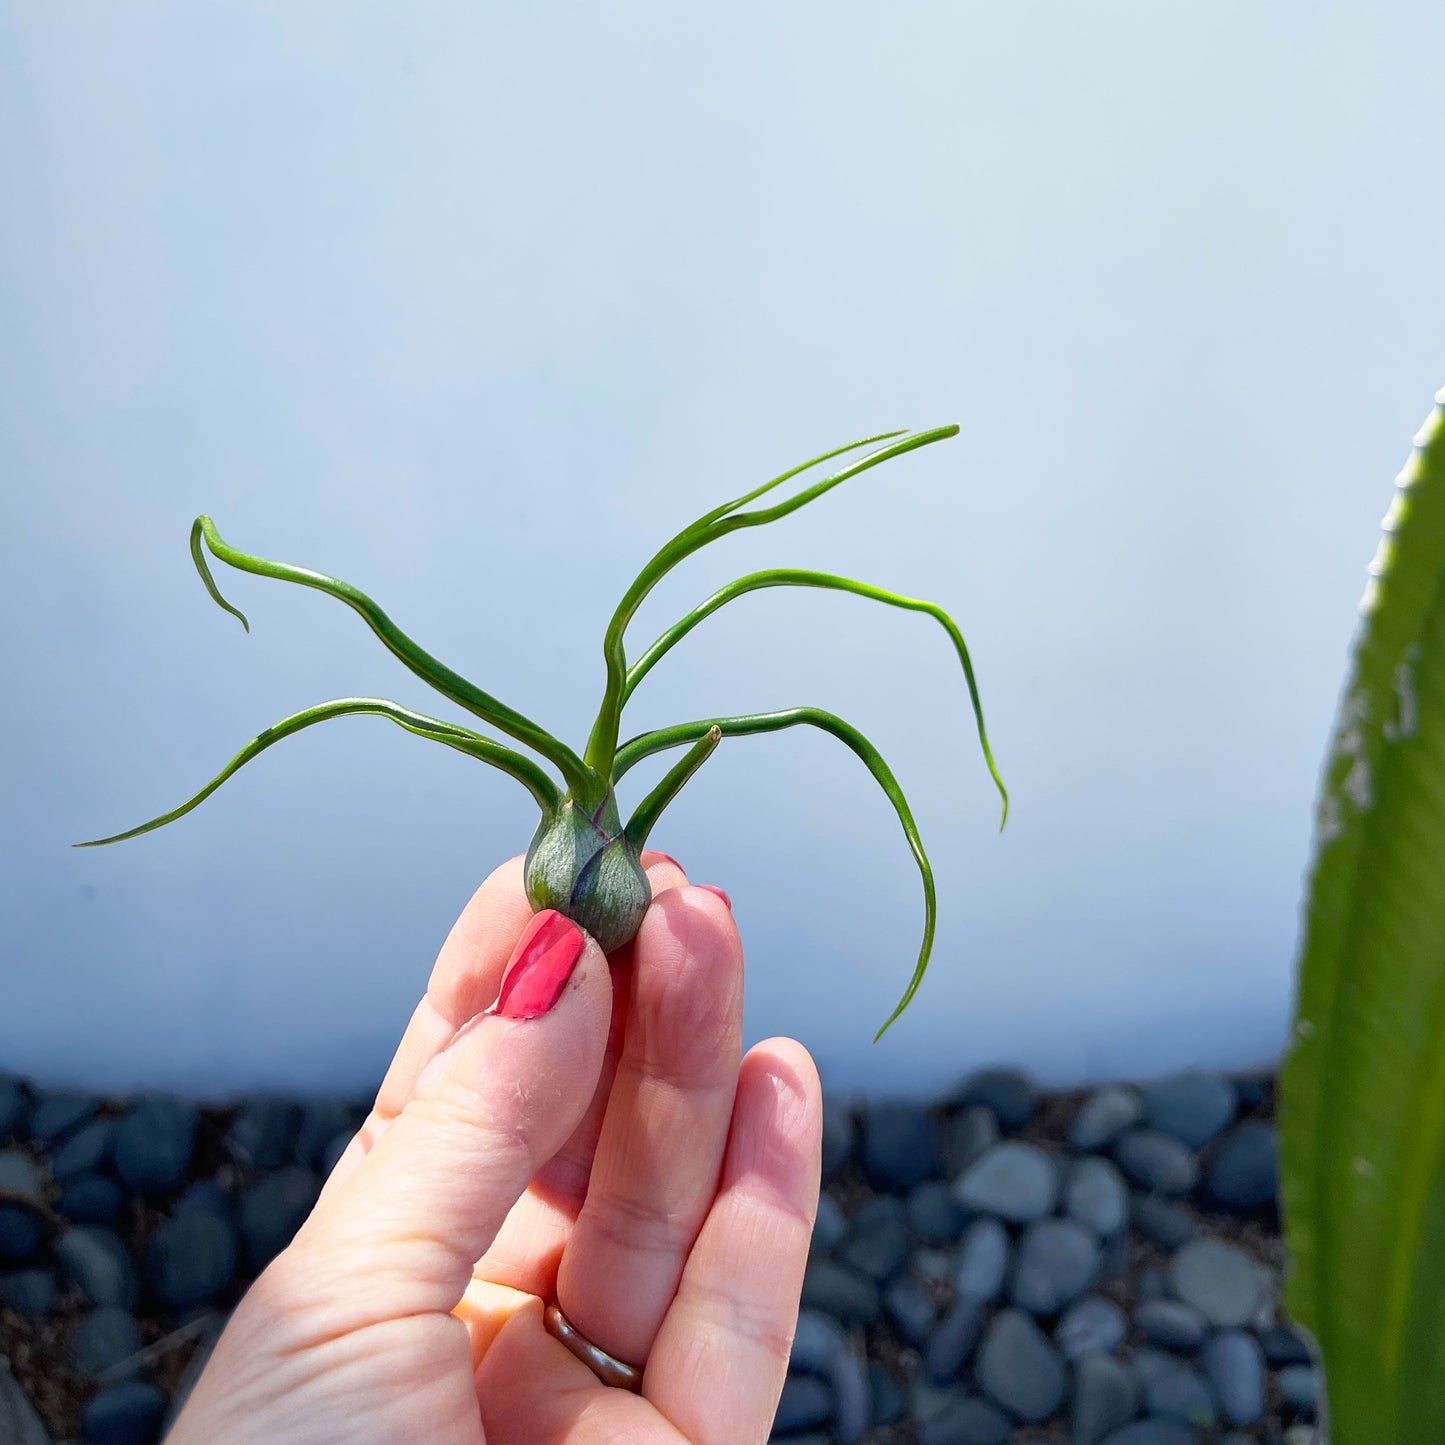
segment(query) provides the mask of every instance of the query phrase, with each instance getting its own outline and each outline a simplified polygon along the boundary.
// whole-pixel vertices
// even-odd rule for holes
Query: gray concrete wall
[[[1282,1039],[1314,788],[1379,516],[1442,370],[1440,9],[1437,5],[1167,4],[533,6],[0,6],[0,659],[7,685],[0,753],[0,1064],[95,1086],[356,1088],[380,1072],[447,927],[479,876],[529,839],[530,801],[507,780],[373,720],[342,721],[276,748],[182,824],[115,850],[68,849],[180,801],[262,726],[305,703],[356,692],[433,703],[343,607],[250,577],[225,580],[254,623],[249,637],[207,601],[185,555],[189,520],[206,509],[236,544],[352,579],[451,665],[581,744],[598,695],[604,617],[655,543],[702,510],[811,452],[871,429],[960,421],[961,437],[694,559],[647,604],[638,643],[730,576],[776,563],[838,570],[949,605],[970,638],[1016,813],[1002,839],[946,641],[928,622],[835,596],[762,594],[707,622],[638,692],[636,724],[815,701],[870,731],[911,793],[939,872],[937,959],[915,1009],[877,1049],[868,1041],[910,972],[921,920],[917,879],[884,799],[836,743],[798,733],[726,744],[665,821],[656,842],[733,895],[749,951],[749,1033],[793,1032],[812,1045],[835,1088],[927,1090],[986,1060],[1020,1061],[1047,1081],[1266,1059]]]

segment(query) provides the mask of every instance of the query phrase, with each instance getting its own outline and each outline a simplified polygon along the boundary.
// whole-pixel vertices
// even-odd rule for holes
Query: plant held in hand
[[[253,739],[200,792],[173,810],[123,833],[77,846],[101,846],[149,832],[188,813],[245,764],[282,738],[329,719],[354,714],[383,715],[413,733],[490,763],[523,784],[541,807],[541,819],[527,855],[524,880],[534,909],[558,909],[591,933],[605,951],[631,940],[650,901],[650,888],[639,856],[660,814],[724,738],[808,725],[834,735],[858,756],[892,802],[921,873],[925,899],[924,936],[912,979],[877,1037],[903,1012],[917,990],[931,953],[936,907],[933,875],[906,798],[885,761],[861,732],[834,714],[812,707],[684,722],[619,741],[623,708],[642,679],[670,648],[715,610],[750,591],[779,586],[831,589],[933,616],[947,632],[964,671],[983,754],[1007,812],[1007,795],[991,755],[969,653],[958,627],[940,607],[827,573],[781,568],[749,574],[718,590],[655,640],[629,668],[624,636],[640,604],[661,578],[692,553],[738,529],[768,524],[797,510],[851,477],[907,452],[957,434],[955,425],[912,434],[884,433],[827,452],[710,511],[672,538],[644,567],[615,610],[605,635],[606,686],[595,725],[581,757],[538,725],[451,670],[409,638],[368,596],[345,582],[310,570],[249,555],[225,542],[208,516],[193,523],[190,551],[211,598],[249,629],[246,617],[223,598],[212,577],[205,551],[234,568],[322,590],[353,608],[396,657],[443,696],[530,749],[531,756],[467,728],[413,711],[385,698],[355,697],[326,702],[286,717]],[[686,746],[683,756],[622,824],[615,787],[635,765],[655,753]],[[885,443],[779,503],[747,509],[766,493],[823,462],[880,442]],[[564,781],[561,789],[537,758],[551,764]]]

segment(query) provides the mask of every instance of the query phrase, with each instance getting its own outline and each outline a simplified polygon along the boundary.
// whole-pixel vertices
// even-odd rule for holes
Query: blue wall
[[[647,604],[638,643],[730,576],[776,563],[834,569],[945,603],[969,634],[1016,813],[1002,839],[945,639],[925,620],[826,595],[760,594],[707,622],[638,693],[637,724],[816,701],[869,730],[911,792],[940,874],[937,960],[916,1008],[878,1049],[867,1042],[908,976],[921,920],[917,880],[886,803],[841,747],[801,733],[727,743],[666,819],[656,842],[733,895],[749,951],[748,1032],[800,1035],[839,1089],[925,1090],[990,1059],[1026,1062],[1050,1081],[1267,1059],[1283,1036],[1314,790],[1379,515],[1442,371],[1441,8],[1418,0],[1387,6],[1031,2],[1006,5],[0,5],[0,662],[8,682],[0,760],[0,1064],[104,1087],[361,1087],[380,1073],[445,931],[478,877],[529,839],[531,802],[509,781],[373,720],[344,720],[275,749],[184,823],[118,849],[73,853],[67,843],[125,826],[183,798],[263,725],[313,700],[362,692],[433,704],[344,607],[280,584],[224,579],[254,623],[250,637],[206,600],[185,554],[189,519],[206,509],[236,544],[353,579],[437,654],[581,745],[597,699],[604,617],[652,546],[700,511],[805,455],[868,430],[959,420],[961,436],[694,559]]]

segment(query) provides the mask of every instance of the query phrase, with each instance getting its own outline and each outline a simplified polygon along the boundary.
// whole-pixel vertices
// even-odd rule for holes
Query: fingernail
[[[696,885],[720,898],[731,912],[732,910],[732,903],[729,895],[721,888],[711,885]]]
[[[676,867],[681,871],[685,871],[674,857],[658,850],[648,850],[656,853],[657,856]]]
[[[518,1020],[532,1019],[546,1013],[554,1006],[573,971],[583,949],[584,935],[577,925],[555,910],[543,910],[532,919],[512,953],[493,1012],[507,1018]]]

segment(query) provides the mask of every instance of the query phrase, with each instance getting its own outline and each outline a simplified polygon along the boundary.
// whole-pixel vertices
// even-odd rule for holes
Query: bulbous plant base
[[[569,795],[541,821],[528,850],[524,874],[527,896],[535,911],[554,908],[586,930],[607,953],[633,939],[651,900],[651,888],[638,854],[622,829],[615,799],[610,791],[600,810],[589,812]]]

